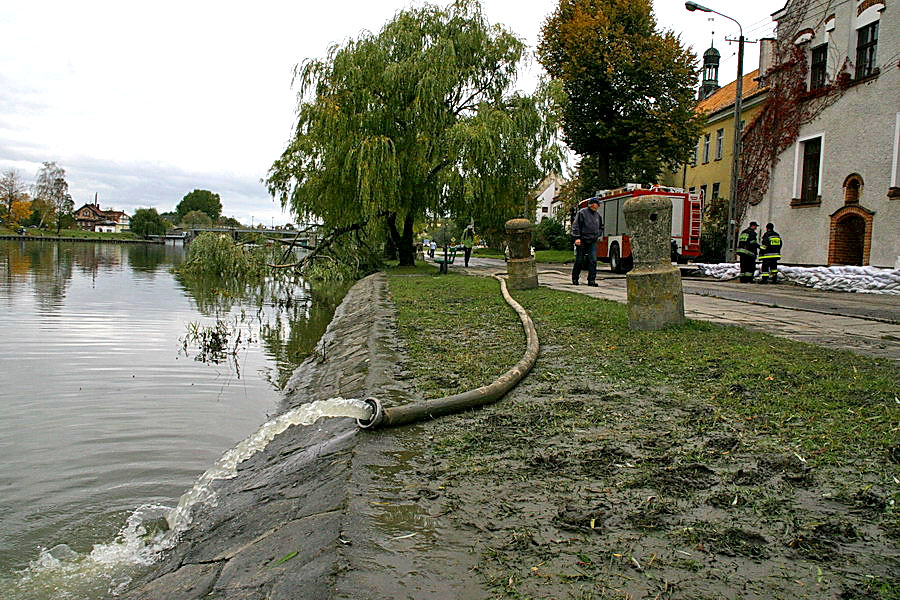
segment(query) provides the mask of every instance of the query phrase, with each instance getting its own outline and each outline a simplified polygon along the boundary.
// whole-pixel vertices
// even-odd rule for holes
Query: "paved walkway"
[[[704,278],[683,280],[687,318],[741,326],[792,339],[900,361],[900,296],[887,296],[824,292],[792,285],[766,286],[750,286]],[[540,286],[627,303],[626,278],[598,269],[598,287],[572,286],[569,265],[538,264]],[[472,259],[469,269],[461,269],[475,274],[505,272],[504,261],[492,259]]]

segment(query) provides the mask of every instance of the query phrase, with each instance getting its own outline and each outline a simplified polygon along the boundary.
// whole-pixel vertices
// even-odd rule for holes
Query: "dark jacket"
[[[757,242],[757,235],[754,229],[749,227],[740,233],[738,240],[738,253],[756,256],[756,252],[759,246]]]
[[[762,235],[760,246],[760,258],[781,258],[782,242],[781,236],[774,230],[768,230]]]
[[[603,229],[602,219],[598,211],[592,211],[588,206],[579,210],[574,219],[572,225],[572,235],[576,238],[578,238],[585,242],[592,243],[596,241],[601,237]]]

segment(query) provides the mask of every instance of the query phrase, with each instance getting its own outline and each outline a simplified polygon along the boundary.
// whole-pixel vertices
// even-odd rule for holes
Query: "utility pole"
[[[734,253],[735,231],[737,226],[736,217],[740,163],[741,141],[742,130],[741,125],[741,117],[743,85],[743,63],[745,39],[743,33],[741,24],[736,20],[724,14],[691,1],[686,1],[685,8],[689,11],[710,12],[721,16],[734,22],[739,28],[739,36],[737,40],[729,40],[738,42],[738,58],[735,101],[734,108],[734,136],[728,211],[728,221],[726,231],[726,247],[725,260],[733,263],[735,259]]]

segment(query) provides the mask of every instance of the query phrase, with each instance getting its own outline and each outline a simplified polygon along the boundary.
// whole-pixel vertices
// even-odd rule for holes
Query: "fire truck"
[[[609,263],[611,271],[623,274],[632,268],[631,242],[624,216],[624,204],[627,199],[647,195],[661,195],[671,198],[673,206],[672,221],[672,260],[680,262],[699,255],[702,214],[702,198],[697,195],[692,195],[679,188],[656,185],[628,184],[620,188],[598,192],[597,197],[600,203],[598,210],[603,219],[604,231],[597,244],[597,254],[598,260]],[[591,197],[579,202],[579,208],[586,207]]]

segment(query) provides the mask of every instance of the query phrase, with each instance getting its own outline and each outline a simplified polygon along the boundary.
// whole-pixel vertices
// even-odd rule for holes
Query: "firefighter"
[[[760,246],[761,272],[760,283],[764,284],[768,283],[777,284],[778,269],[777,265],[778,261],[781,257],[782,241],[781,236],[775,231],[772,222],[765,225],[766,230],[761,239]]]
[[[751,221],[747,229],[741,232],[738,239],[738,247],[737,251],[740,261],[740,277],[739,281],[742,283],[752,283],[754,278],[757,251],[758,247],[756,229],[759,227],[757,222]]]

